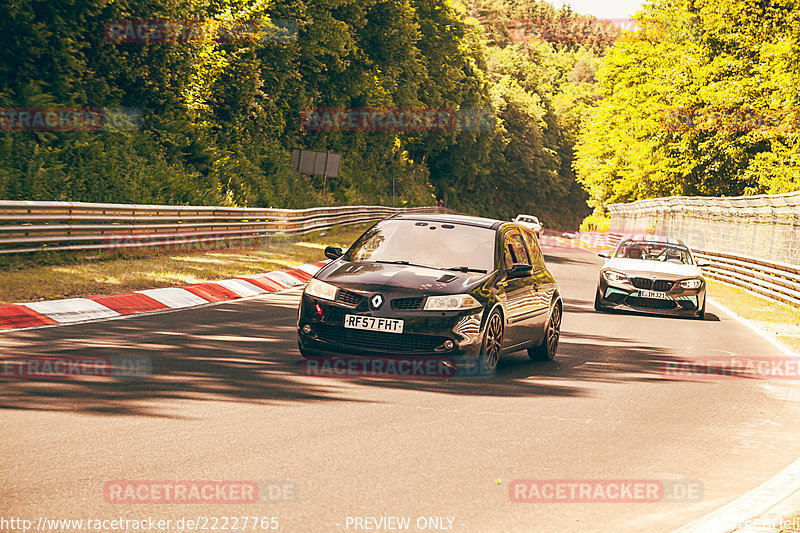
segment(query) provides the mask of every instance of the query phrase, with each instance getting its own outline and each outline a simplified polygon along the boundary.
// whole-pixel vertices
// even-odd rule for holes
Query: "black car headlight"
[[[692,279],[690,280],[685,280],[680,282],[680,286],[685,289],[697,289],[701,287],[702,283],[702,279]]]
[[[473,297],[467,294],[458,294],[456,295],[434,296],[428,296],[423,310],[430,311],[449,311],[471,309],[481,307],[482,304]]]
[[[616,282],[628,282],[629,280],[628,276],[624,274],[611,270],[607,270],[602,273],[604,277],[607,281]]]
[[[332,301],[336,299],[338,288],[330,284],[321,281],[313,277],[306,285],[304,293],[310,296],[318,298]]]

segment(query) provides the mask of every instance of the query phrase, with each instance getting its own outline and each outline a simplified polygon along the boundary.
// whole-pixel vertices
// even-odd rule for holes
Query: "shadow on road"
[[[411,379],[361,378],[335,379],[302,375],[295,340],[296,295],[273,295],[268,305],[262,298],[180,312],[75,326],[14,332],[0,336],[0,351],[4,357],[46,356],[55,357],[145,357],[153,366],[148,375],[133,379],[108,377],[92,380],[13,380],[0,381],[0,409],[80,412],[107,415],[171,416],[162,403],[172,400],[251,402],[267,404],[319,401],[371,401],[359,398],[359,387],[402,389],[458,395],[506,397],[525,396],[590,396],[591,390],[582,382],[659,379],[659,365],[670,356],[660,348],[641,345],[632,340],[571,332],[564,336],[555,362],[531,363],[523,352],[502,358],[496,377],[481,379]],[[580,310],[576,303],[566,308],[569,314]]]
[[[362,387],[422,391],[456,395],[500,397],[546,396],[579,397],[591,396],[590,382],[664,380],[659,371],[664,362],[676,360],[666,350],[629,339],[572,331],[565,332],[555,362],[531,363],[523,352],[503,357],[495,377],[479,379],[435,379],[339,378],[311,377],[302,373],[295,341],[296,294],[289,293],[228,304],[183,311],[89,324],[0,334],[0,355],[4,357],[47,357],[145,358],[153,370],[137,378],[104,377],[93,379],[3,379],[0,383],[0,409],[66,411],[104,415],[174,416],[165,404],[172,400],[249,402],[273,405],[290,402],[335,401],[364,402]],[[588,312],[586,302],[565,300],[566,315]]]

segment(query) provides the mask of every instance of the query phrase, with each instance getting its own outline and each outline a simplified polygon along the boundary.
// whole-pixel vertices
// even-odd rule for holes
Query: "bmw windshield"
[[[441,269],[465,270],[483,272],[494,271],[495,230],[462,224],[406,220],[389,220],[376,225],[357,240],[344,256],[345,260],[352,262],[365,261],[405,264]]]
[[[656,242],[640,241],[624,241],[617,249],[614,257],[619,258],[638,259],[642,260],[663,261],[680,264],[692,265],[693,261],[689,249],[684,246],[673,244]]]

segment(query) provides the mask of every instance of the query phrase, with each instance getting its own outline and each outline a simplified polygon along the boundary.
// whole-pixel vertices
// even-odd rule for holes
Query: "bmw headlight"
[[[690,279],[692,280],[687,280],[680,282],[680,286],[685,289],[699,289],[702,284],[702,280],[698,279]]]
[[[310,296],[332,301],[335,300],[338,288],[315,278],[313,278],[307,283],[304,293]]]
[[[481,306],[480,302],[468,294],[459,294],[457,295],[435,296],[428,296],[423,310],[434,311],[447,311],[471,309],[477,308]]]
[[[607,270],[602,273],[604,277],[607,281],[616,282],[627,282],[629,278],[624,274],[611,270]]]

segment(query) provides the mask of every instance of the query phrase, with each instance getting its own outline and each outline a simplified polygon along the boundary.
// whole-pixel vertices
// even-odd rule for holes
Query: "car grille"
[[[356,306],[360,304],[362,300],[362,296],[358,294],[348,290],[340,288],[337,293],[336,300],[349,305]]]
[[[666,292],[672,289],[675,282],[666,280],[654,280],[646,278],[632,278],[631,281],[634,286],[639,289]]]
[[[389,354],[431,353],[449,339],[446,337],[406,333],[398,334],[382,332],[356,330],[325,324],[318,324],[315,328],[317,336],[320,340],[330,342],[352,348],[383,352]]]
[[[396,310],[417,310],[422,308],[423,297],[411,297],[407,298],[400,298],[392,300],[392,307]]]
[[[626,303],[631,306],[637,307],[657,309],[675,309],[675,300],[667,300],[644,298],[634,296],[630,296],[626,299]]]

